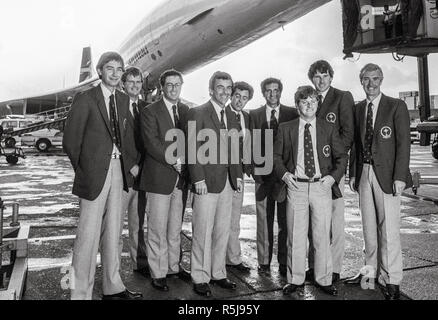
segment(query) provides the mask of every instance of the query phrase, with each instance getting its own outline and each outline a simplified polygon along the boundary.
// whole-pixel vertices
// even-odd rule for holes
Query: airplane
[[[198,68],[218,59],[241,48],[329,2],[329,0],[173,0],[166,0],[143,19],[120,46],[119,51],[127,65],[138,67],[147,79],[144,84],[144,92],[151,92],[157,88],[159,75],[167,69],[174,68],[185,74],[192,72]],[[7,107],[15,113],[36,113],[62,107],[70,103],[75,94],[98,84],[100,79],[95,75],[92,65],[90,48],[84,48],[83,51],[79,84],[66,89],[54,91],[41,95],[0,102],[0,112]]]

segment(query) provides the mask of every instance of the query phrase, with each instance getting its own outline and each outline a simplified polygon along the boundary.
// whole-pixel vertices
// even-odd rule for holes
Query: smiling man
[[[123,60],[119,54],[114,52],[107,52],[101,56],[96,68],[101,80],[100,85],[76,95],[67,118],[64,131],[63,146],[72,164],[75,174],[73,193],[80,198],[80,213],[73,253],[71,277],[71,299],[92,299],[96,262],[96,258],[99,248],[101,254],[103,269],[103,300],[123,300],[138,299],[142,297],[141,293],[134,293],[126,289],[120,277],[119,242],[122,208],[122,193],[129,190],[126,181],[126,171],[122,159],[127,157],[125,145],[133,143],[126,135],[129,107],[129,97],[116,89],[120,82],[124,69]]]
[[[359,193],[359,206],[362,219],[365,247],[365,264],[372,267],[375,275],[380,274],[380,281],[385,287],[384,293],[387,300],[395,300],[400,298],[399,286],[401,282],[403,273],[402,253],[400,239],[400,207],[401,195],[404,189],[412,185],[412,180],[409,169],[410,151],[410,119],[406,104],[402,100],[389,97],[381,93],[381,86],[383,82],[383,71],[377,64],[366,64],[360,72],[360,80],[367,98],[355,106],[355,138],[350,157],[350,188]],[[347,283],[360,283],[362,279],[359,274],[356,278],[348,280]],[[375,276],[370,275],[371,281],[375,281]]]
[[[188,120],[196,124],[196,129],[188,134],[189,143],[196,141],[196,152],[203,150],[207,147],[211,147],[206,152],[216,156],[206,163],[197,156],[194,164],[189,163],[190,176],[194,189],[192,224],[193,232],[191,258],[191,275],[194,286],[194,290],[198,295],[211,296],[209,282],[216,284],[224,288],[232,290],[236,289],[236,284],[227,278],[226,265],[225,261],[230,229],[233,190],[242,190],[242,174],[238,164],[222,163],[223,158],[229,159],[227,147],[224,149],[220,147],[227,144],[229,127],[225,110],[226,105],[232,93],[233,83],[231,76],[227,73],[218,71],[214,73],[209,82],[210,101],[205,104],[189,110]],[[207,141],[198,141],[198,135],[201,131],[214,133],[215,139],[207,139]]]
[[[332,260],[330,252],[330,225],[332,209],[332,195],[337,198],[341,195],[338,184],[344,173],[347,163],[347,155],[337,131],[333,126],[316,117],[318,102],[317,93],[311,86],[304,86],[297,89],[295,100],[301,118],[280,125],[278,134],[274,147],[274,171],[278,178],[284,181],[287,192],[287,207],[286,211],[288,232],[287,259],[287,284],[283,289],[283,294],[288,295],[294,292],[299,288],[304,286],[307,244],[307,238],[310,222],[312,229],[311,236],[313,241],[315,253],[314,274],[315,284],[328,294],[337,296],[337,289],[332,283]]]
[[[334,72],[330,64],[324,60],[319,60],[311,65],[308,72],[308,77],[313,84],[318,94],[318,107],[316,116],[326,122],[335,126],[343,142],[346,152],[349,152],[353,140],[354,130],[354,122],[353,118],[354,102],[352,94],[350,92],[337,89],[331,86],[334,76]],[[333,262],[333,282],[339,281],[342,270],[345,246],[345,236],[344,227],[345,223],[344,212],[345,210],[344,197],[333,200],[333,206],[331,228],[331,250]],[[308,280],[312,280],[313,270],[313,247],[310,240],[309,261]],[[345,182],[345,176],[343,176],[339,185],[342,195],[344,194]]]

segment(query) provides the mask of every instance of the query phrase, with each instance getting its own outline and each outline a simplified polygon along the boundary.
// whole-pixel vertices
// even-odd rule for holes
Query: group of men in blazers
[[[406,105],[402,101],[384,96],[379,90],[384,77],[381,68],[370,63],[361,70],[360,77],[367,99],[355,106],[351,93],[332,88],[333,70],[325,60],[317,61],[310,67],[308,76],[314,86],[301,86],[295,94],[296,109],[280,104],[283,85],[279,79],[269,78],[261,82],[261,90],[267,104],[248,113],[242,110],[255,94],[253,88],[246,82],[234,82],[228,73],[216,71],[209,81],[210,101],[191,109],[179,100],[184,77],[176,70],[164,71],[159,80],[163,97],[148,107],[139,97],[143,82],[143,75],[139,69],[131,67],[125,71],[123,60],[116,52],[107,52],[101,56],[96,68],[102,84],[75,96],[65,127],[63,145],[75,171],[73,193],[80,198],[80,213],[71,271],[71,299],[92,299],[97,251],[101,253],[103,276],[103,300],[142,299],[142,294],[127,290],[120,277],[121,237],[126,211],[128,216],[129,249],[134,271],[144,276],[150,276],[153,288],[168,292],[167,278],[191,279],[195,293],[208,297],[212,295],[210,283],[233,291],[237,285],[227,277],[227,268],[233,268],[241,272],[249,272],[250,268],[243,262],[239,238],[245,174],[255,179],[258,272],[269,275],[274,245],[274,216],[277,211],[279,273],[288,280],[282,292],[288,295],[303,287],[305,279],[311,280],[327,294],[337,295],[336,282],[340,279],[344,249],[344,185],[348,156],[350,152],[350,188],[358,190],[365,242],[365,263],[374,270],[373,274],[385,287],[384,294],[389,299],[398,299],[402,272],[399,228],[400,194],[410,184],[409,163],[410,149],[409,118]],[[191,267],[190,273],[181,267],[181,231],[189,187],[193,193]],[[265,173],[251,155],[245,159],[245,151],[257,148],[273,162],[273,170]],[[237,133],[237,149],[233,149],[232,136]],[[359,283],[364,279],[360,275],[348,282]],[[254,132],[261,132],[261,140],[254,139]],[[125,94],[118,90],[121,81]],[[267,153],[273,143],[273,155]],[[254,146],[255,141],[261,141],[261,145]],[[306,273],[306,257],[309,267]],[[237,153],[237,162],[232,156]]]

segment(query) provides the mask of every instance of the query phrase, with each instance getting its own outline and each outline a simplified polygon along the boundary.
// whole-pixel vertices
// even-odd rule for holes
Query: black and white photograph
[[[169,307],[165,312],[171,319],[267,317],[279,307],[285,311],[308,300],[326,301],[373,301],[385,305],[387,300],[438,301],[438,40],[438,1],[430,0],[99,0],[24,0],[0,2],[0,300],[135,300],[139,308],[146,299],[148,308]]]

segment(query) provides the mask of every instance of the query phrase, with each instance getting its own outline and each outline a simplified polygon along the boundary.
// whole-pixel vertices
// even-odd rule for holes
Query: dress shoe
[[[227,264],[226,266],[237,270],[243,273],[249,273],[251,269],[251,268],[242,263],[235,265]]]
[[[191,277],[190,273],[183,269],[179,269],[181,270],[177,273],[172,274],[168,274],[167,273],[166,278],[178,278],[182,280],[190,280],[191,278]]]
[[[208,284],[209,283],[200,283],[198,284],[194,284],[193,287],[194,291],[198,294],[202,296],[210,297],[211,295],[211,290]]]
[[[358,274],[352,277],[345,280],[344,282],[345,284],[354,285],[360,285],[363,277],[364,276],[360,273],[358,273]],[[370,280],[368,281],[376,283],[376,279],[374,278],[369,278]]]
[[[304,288],[304,284],[300,285],[290,284],[286,284],[283,288],[283,295],[290,295],[295,292],[298,288]]]
[[[386,300],[400,300],[400,294],[399,285],[387,284],[386,283],[386,287],[384,290],[384,295]]]
[[[213,280],[213,278],[210,282],[211,284],[218,285],[223,288],[226,289],[235,290],[237,286],[236,283],[226,278],[218,280]]]
[[[286,276],[287,274],[287,265],[281,264],[279,266],[279,272],[281,276]]]
[[[270,265],[268,265],[260,264],[258,267],[258,272],[266,274],[270,273]]]
[[[313,283],[314,281],[314,269],[308,269],[305,274],[305,281],[307,281]]]
[[[166,278],[158,278],[156,279],[152,279],[152,286],[156,289],[162,291],[169,291],[169,288],[167,284]]]
[[[149,267],[144,267],[144,268],[133,270],[134,272],[139,274],[146,278],[150,277],[150,272]]]
[[[124,289],[126,290],[122,292],[117,294],[109,295],[103,295],[102,300],[138,300],[142,299],[143,296],[142,293],[136,292],[132,292],[127,289]]]
[[[333,296],[337,296],[338,295],[338,291],[336,287],[332,284],[332,285],[323,286],[316,283],[315,286],[320,289],[325,293]]]
[[[332,283],[336,283],[336,282],[340,281],[340,274],[338,273],[333,273],[332,276]]]

